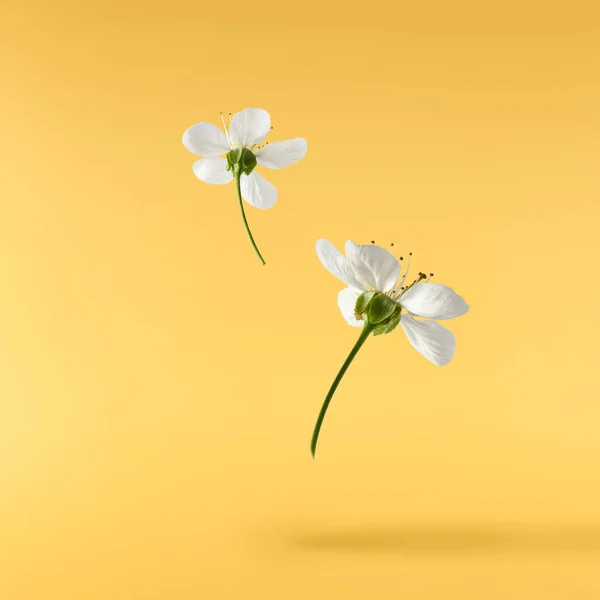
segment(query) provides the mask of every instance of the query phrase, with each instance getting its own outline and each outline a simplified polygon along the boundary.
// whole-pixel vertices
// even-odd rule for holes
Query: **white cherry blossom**
[[[271,129],[271,120],[268,112],[260,108],[247,108],[231,117],[229,128],[222,117],[224,131],[212,123],[203,122],[197,123],[186,130],[182,139],[184,147],[193,154],[204,157],[193,164],[193,172],[201,181],[212,184],[229,184],[234,178],[234,174],[228,167],[228,162],[224,155],[235,148],[245,148],[253,153],[259,165],[272,169],[280,169],[291,165],[304,158],[307,148],[307,141],[301,137],[284,141],[269,143],[261,147],[257,147],[265,140]],[[277,189],[261,175],[254,170],[250,173],[241,175],[241,193],[244,200],[253,206],[264,210],[272,207],[278,199]]]
[[[448,286],[429,282],[430,276],[420,273],[411,283],[406,284],[410,266],[410,255],[406,269],[402,272],[403,259],[397,260],[388,250],[374,245],[360,245],[347,240],[344,255],[325,239],[319,239],[316,245],[317,255],[327,270],[343,282],[347,287],[338,293],[338,303],[343,316],[350,325],[362,328],[359,338],[331,385],[318,416],[311,441],[311,452],[314,457],[323,421],[337,387],[357,353],[371,334],[378,335],[391,333],[400,323],[411,345],[426,358],[438,366],[444,366],[452,360],[455,348],[455,336],[436,321],[454,318],[465,314],[469,308],[465,301]]]
[[[396,302],[401,309],[400,323],[412,346],[426,358],[438,366],[446,365],[453,359],[456,343],[454,335],[436,321],[451,319],[465,314],[469,308],[466,302],[448,286],[437,283],[429,283],[429,278],[421,273],[410,283],[406,285],[410,264],[410,255],[405,271],[401,272],[402,261],[397,259],[387,250],[375,245],[359,245],[351,241],[346,241],[345,256],[327,240],[321,238],[317,243],[317,255],[327,270],[347,285],[338,295],[338,304],[343,316],[349,324],[355,327],[363,327],[364,323],[355,313],[356,302],[362,291],[371,290],[384,293]],[[428,319],[421,320],[414,317]]]

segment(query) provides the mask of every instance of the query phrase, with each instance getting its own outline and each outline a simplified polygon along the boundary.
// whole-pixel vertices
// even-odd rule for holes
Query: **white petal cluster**
[[[304,138],[296,138],[285,141],[270,143],[255,151],[254,148],[265,140],[271,128],[271,120],[268,111],[258,108],[248,108],[232,116],[229,129],[224,132],[218,127],[210,123],[197,123],[185,131],[182,141],[186,149],[195,155],[205,157],[193,163],[193,171],[197,178],[209,184],[226,184],[231,182],[233,178],[232,173],[227,170],[227,159],[222,157],[232,149],[240,147],[249,149],[254,153],[258,164],[271,169],[280,169],[296,163],[306,155],[307,143]],[[276,188],[257,172],[253,170],[249,175],[243,174],[240,181],[243,200],[251,205],[261,209],[269,209],[277,202],[278,196]]]
[[[345,256],[327,240],[319,239],[316,245],[318,257],[327,270],[348,286],[338,294],[338,304],[343,316],[350,325],[361,328],[364,323],[356,318],[354,310],[357,299],[361,293],[369,289],[385,293],[395,297],[396,301],[403,310],[400,322],[412,346],[426,358],[438,366],[446,365],[453,359],[456,342],[454,334],[435,321],[451,319],[465,314],[469,308],[466,302],[448,286],[436,283],[426,283],[419,280],[403,293],[401,287],[406,274],[401,277],[401,263],[387,250],[375,245],[358,245],[351,241],[346,241]],[[414,319],[414,317],[424,318],[429,320]]]

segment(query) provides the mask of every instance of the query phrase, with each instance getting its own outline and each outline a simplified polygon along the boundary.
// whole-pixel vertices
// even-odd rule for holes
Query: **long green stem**
[[[351,363],[366,340],[375,327],[366,321],[365,322],[363,329],[358,340],[345,361],[332,384],[322,406],[315,425],[311,442],[311,452],[314,459],[320,431],[326,413],[332,398],[340,382]]]
[[[246,232],[254,250],[262,264],[265,265],[265,261],[260,252],[255,242],[249,227],[246,217],[243,205],[241,190],[241,172],[238,172],[235,178],[236,180],[236,186],[240,209],[242,217]]]

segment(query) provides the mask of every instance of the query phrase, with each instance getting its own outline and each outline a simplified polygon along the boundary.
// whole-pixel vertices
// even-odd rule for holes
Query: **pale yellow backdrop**
[[[5,600],[158,600],[227,599],[594,600],[600,597],[600,412],[599,356],[600,20],[593,3],[471,2],[330,3],[145,1],[33,2],[2,1],[0,24],[0,599]],[[316,259],[313,242],[323,235],[339,246],[345,241],[393,243],[400,254],[413,250],[415,267],[454,287],[472,305],[469,315],[449,324],[459,339],[454,363],[439,370],[411,349],[402,331],[368,341],[337,393],[326,421],[316,462],[309,454],[310,432],[326,390],[358,334],[339,315],[335,297],[341,286]],[[268,264],[261,268],[245,237],[232,186],[209,186],[196,180],[180,136],[189,125],[250,106],[269,109],[274,126],[271,140],[305,136],[310,148],[301,164],[269,175],[280,191],[280,202],[269,212],[248,208],[248,217]]]

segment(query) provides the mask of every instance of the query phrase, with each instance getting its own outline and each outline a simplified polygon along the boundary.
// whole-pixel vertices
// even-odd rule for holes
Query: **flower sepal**
[[[236,177],[241,174],[249,175],[253,171],[257,164],[257,159],[253,152],[247,148],[237,147],[228,152],[226,156],[227,162],[227,171],[231,171],[235,178]]]
[[[391,333],[397,326],[400,322],[401,318],[401,307],[398,306],[395,310],[393,314],[389,317],[383,323],[379,324],[373,329],[372,334],[375,336]]]
[[[380,335],[389,333],[394,330],[400,320],[401,307],[389,296],[384,293],[370,290],[364,292],[358,297],[355,307],[355,315],[358,320],[363,320],[370,328],[373,335]]]

